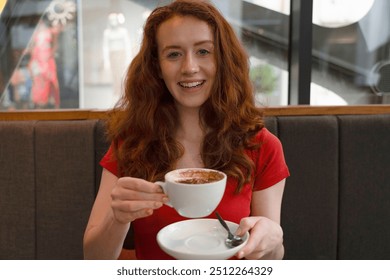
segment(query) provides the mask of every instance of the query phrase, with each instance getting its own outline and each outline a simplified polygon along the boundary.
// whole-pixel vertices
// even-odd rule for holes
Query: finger
[[[252,217],[241,219],[239,228],[240,227],[237,231],[244,233],[250,230],[250,235],[247,244],[237,253],[237,257],[241,259],[241,258],[256,259],[260,258],[264,255],[263,248],[261,248],[261,242],[263,238],[265,233],[260,225],[258,218]]]
[[[122,223],[128,223],[140,218],[143,218],[152,215],[154,211],[153,209],[142,209],[142,210],[130,213],[127,212],[117,211],[114,212],[114,217],[115,215],[116,220]]]
[[[166,195],[162,193],[147,193],[134,190],[130,189],[125,189],[117,188],[119,189],[114,189],[111,194],[112,200],[126,200],[130,201],[130,200],[151,201],[158,201],[163,202],[165,203],[167,199],[167,195]]]
[[[136,212],[145,209],[157,209],[161,207],[162,207],[163,203],[158,201],[112,201],[112,208],[119,211],[123,212],[130,213]]]
[[[257,221],[258,220],[253,217],[248,217],[241,219],[239,226],[236,231],[235,234],[241,236],[242,236],[247,232],[253,228]]]
[[[258,248],[257,247],[259,241],[256,235],[252,235],[251,233],[247,242],[243,248],[237,253],[238,258],[240,258],[240,259],[247,256],[247,255],[251,253]]]
[[[130,177],[122,177],[118,179],[117,184],[117,185],[122,187],[126,189],[131,189],[137,191],[148,193],[163,193],[163,191],[161,187],[157,184],[152,183],[142,179]]]

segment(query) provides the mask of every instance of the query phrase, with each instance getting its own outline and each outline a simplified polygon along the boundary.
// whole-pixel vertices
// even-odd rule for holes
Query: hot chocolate
[[[216,171],[208,170],[194,170],[189,169],[178,174],[178,178],[175,179],[175,182],[179,183],[190,184],[204,184],[218,181],[224,178],[224,175]]]

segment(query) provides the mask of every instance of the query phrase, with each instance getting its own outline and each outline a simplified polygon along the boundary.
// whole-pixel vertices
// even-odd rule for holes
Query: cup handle
[[[157,184],[162,188],[162,189],[165,194],[167,194],[166,186],[165,188],[166,183],[161,181],[158,181],[154,183]],[[173,208],[173,206],[169,201],[165,203],[164,204]]]

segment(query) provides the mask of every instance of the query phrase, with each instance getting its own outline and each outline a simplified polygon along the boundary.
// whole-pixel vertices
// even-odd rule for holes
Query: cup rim
[[[165,181],[173,182],[175,183],[189,185],[199,185],[210,184],[214,183],[219,182],[227,178],[227,175],[223,172],[219,170],[209,168],[195,167],[191,167],[187,168],[181,168],[172,170],[165,174]],[[215,172],[221,174],[223,177],[219,180],[211,182],[205,183],[192,184],[184,183],[180,183],[175,181],[172,174],[179,174],[180,172],[184,172],[189,170],[193,170],[197,171],[199,170]]]

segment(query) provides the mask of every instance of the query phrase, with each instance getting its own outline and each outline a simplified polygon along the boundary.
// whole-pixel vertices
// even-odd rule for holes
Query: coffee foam
[[[174,181],[181,183],[194,184],[201,184],[213,182],[218,181],[224,178],[223,174],[217,171],[202,169],[190,169],[186,170],[183,170],[178,173],[174,176]]]

